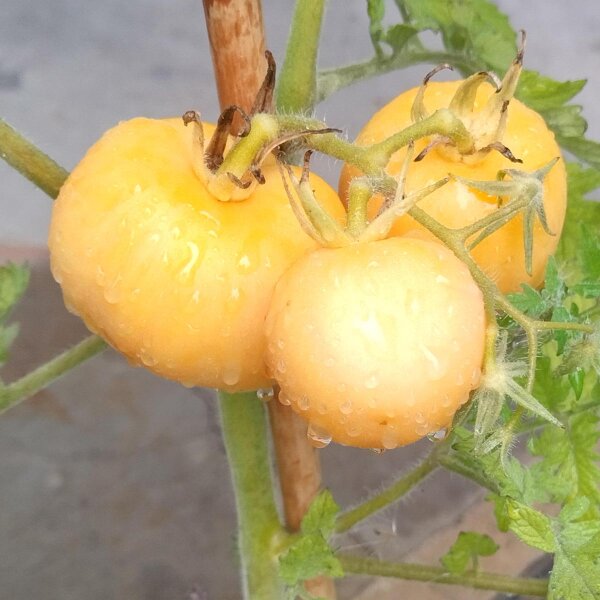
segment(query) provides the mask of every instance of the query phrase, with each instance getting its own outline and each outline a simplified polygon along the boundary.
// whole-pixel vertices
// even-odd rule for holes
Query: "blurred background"
[[[15,600],[57,598],[64,600],[185,600],[194,585],[204,600],[240,598],[235,551],[233,503],[212,391],[190,390],[132,368],[115,353],[105,352],[0,419],[0,597]],[[216,120],[218,108],[201,0],[105,0],[99,3],[76,0],[0,0],[0,115],[69,170],[102,132],[119,121],[138,115],[157,117],[178,115],[193,107],[207,120]],[[59,291],[49,274],[45,244],[52,201],[2,162],[0,166],[0,260],[28,261],[33,270],[30,291],[15,314],[23,329],[2,377],[9,382],[85,336],[85,329],[63,309]],[[408,501],[373,519],[338,543],[345,548],[361,547],[380,557],[433,562],[449,547],[460,528],[494,532],[492,510],[469,483],[454,475],[439,473],[415,491]],[[499,7],[510,15],[514,27],[528,30],[526,66],[558,79],[591,79],[576,101],[584,105],[591,138],[600,138],[600,14],[597,1],[497,0]],[[414,463],[429,441],[382,455],[332,445],[321,452],[325,482],[340,503],[349,505]],[[353,137],[370,114],[404,89],[418,85],[427,67],[418,67],[379,77],[343,90],[316,108],[316,114]],[[330,0],[326,14],[320,63],[323,68],[357,61],[372,56],[364,0]],[[415,584],[367,581],[355,578],[340,586],[340,598],[381,599],[398,597],[432,599],[491,598],[490,594]],[[267,44],[281,64],[293,0],[263,0]],[[507,546],[500,555],[483,563],[486,569],[515,573],[537,556],[508,537],[494,536]],[[321,175],[336,184],[338,164],[323,160]],[[395,5],[390,0],[388,13],[395,17]]]

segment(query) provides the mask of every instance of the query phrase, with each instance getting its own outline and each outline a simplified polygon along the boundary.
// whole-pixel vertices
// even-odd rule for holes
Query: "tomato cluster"
[[[447,427],[456,411],[480,381],[487,321],[482,293],[464,263],[407,215],[398,219],[386,239],[352,241],[319,248],[292,202],[276,161],[264,161],[255,182],[240,201],[223,201],[198,169],[196,131],[178,119],[155,120],[139,118],[124,122],[106,133],[90,150],[70,176],[55,203],[49,241],[53,274],[61,285],[67,306],[131,361],[184,384],[238,391],[281,386],[280,399],[306,418],[315,443],[335,442],[378,449],[400,446]],[[525,272],[519,216],[494,232],[475,249],[474,256],[504,291],[515,289],[523,282],[539,284],[545,262],[557,239],[536,228],[533,274]],[[456,228],[497,210],[497,200],[454,180],[420,202],[420,207],[445,225]],[[451,172],[473,179],[493,179],[506,164],[505,157],[491,152],[479,161],[452,158],[440,148],[409,167],[405,193],[419,189]],[[523,159],[525,168],[536,168],[559,152],[541,118],[520,104],[512,103],[504,143]],[[359,144],[372,144],[409,125],[416,90],[403,94],[372,118],[359,137]],[[565,178],[561,163],[544,182],[549,228],[559,232],[564,214]],[[335,225],[344,223],[345,211],[337,193],[317,176],[310,175],[310,190]],[[436,109],[457,89],[449,83],[432,86],[427,97]],[[347,165],[342,174],[339,193],[344,197],[357,168]],[[400,149],[387,164],[388,174],[396,174],[406,155]],[[417,142],[419,151],[429,143],[426,138]],[[292,168],[292,177],[300,178],[300,170]],[[214,127],[204,124],[208,135]],[[377,209],[376,197],[369,205]]]

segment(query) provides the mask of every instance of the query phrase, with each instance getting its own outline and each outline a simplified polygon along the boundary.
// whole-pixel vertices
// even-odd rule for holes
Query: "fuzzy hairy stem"
[[[325,0],[297,0],[295,8],[284,61],[277,88],[276,99],[277,110],[286,113],[304,113],[309,112],[313,109],[316,99],[317,75],[316,70],[319,41],[325,5]]]
[[[245,600],[277,600],[283,597],[283,587],[277,573],[277,549],[285,534],[281,528],[273,494],[268,445],[266,413],[264,404],[253,392],[232,394],[220,391],[219,395],[222,432],[230,468],[235,495],[238,523],[238,543],[242,573],[243,596]]]
[[[52,198],[56,197],[67,176],[68,172],[3,120],[0,118],[0,157]]]
[[[515,577],[499,574],[480,571],[476,572],[468,572],[460,575],[448,573],[444,568],[433,566],[410,563],[393,563],[370,558],[345,555],[337,555],[345,572],[353,574],[389,577],[450,585],[459,585],[477,589],[540,597],[546,597],[548,589],[548,581],[530,578]]]
[[[390,486],[385,489],[354,508],[340,514],[337,520],[335,529],[337,533],[342,533],[350,529],[358,523],[385,508],[406,494],[429,475],[438,467],[438,463],[440,452],[440,447],[436,447],[416,468],[401,477]]]
[[[78,344],[12,383],[4,388],[0,387],[0,414],[8,410],[47,386],[73,368],[106,349],[107,345],[104,341],[95,335],[91,335]]]

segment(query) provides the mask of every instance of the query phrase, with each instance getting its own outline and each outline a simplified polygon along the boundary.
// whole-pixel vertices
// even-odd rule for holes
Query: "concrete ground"
[[[194,585],[210,600],[239,599],[235,552],[233,506],[212,391],[186,389],[129,366],[118,355],[107,351],[0,419],[0,598],[10,600],[183,600]],[[85,3],[77,0],[2,0],[0,26],[0,114],[69,169],[101,132],[118,121],[135,115],[166,116],[197,107],[208,120],[218,115],[200,0],[109,0]],[[86,335],[83,326],[62,308],[59,291],[49,275],[45,247],[50,200],[2,163],[0,167],[0,261],[28,259],[34,271],[30,291],[15,315],[23,330],[2,377],[10,381]],[[381,557],[435,562],[461,528],[488,530],[493,523],[491,510],[474,487],[457,476],[440,473],[415,490],[407,502],[371,520],[340,542],[343,548],[358,547]],[[514,26],[528,29],[527,66],[559,78],[592,78],[580,98],[590,122],[590,135],[600,138],[600,69],[600,13],[595,0],[580,0],[575,3],[505,0],[497,3],[511,15]],[[380,455],[334,446],[321,451],[325,483],[344,506],[354,502],[413,464],[428,442]],[[425,69],[418,68],[362,83],[337,95],[318,108],[318,114],[356,134],[366,116],[401,89],[417,84]],[[371,55],[363,16],[364,1],[331,0],[322,59],[324,66],[347,62]],[[485,599],[491,594],[393,582],[371,582],[356,577],[340,585],[340,598]],[[281,61],[292,2],[263,1],[269,46]],[[487,569],[510,572],[536,556],[508,537],[503,554],[482,564]],[[335,164],[325,164],[326,176],[335,181]]]

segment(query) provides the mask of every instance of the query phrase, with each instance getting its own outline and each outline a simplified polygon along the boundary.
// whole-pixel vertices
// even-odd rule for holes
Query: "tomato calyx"
[[[313,191],[309,181],[311,149],[304,154],[304,164],[301,179],[297,178],[289,167],[282,167],[282,178],[293,210],[304,231],[324,247],[335,248],[384,239],[388,234],[396,218],[407,212],[420,200],[449,181],[450,176],[409,194],[404,191],[407,169],[414,153],[410,144],[403,170],[396,178],[388,176],[377,178],[363,176],[354,178],[350,186],[348,207],[345,224],[341,225],[327,213],[320,204]],[[368,218],[367,205],[373,194],[383,191],[385,200],[378,214],[371,222]],[[291,185],[286,182],[286,173]]]
[[[487,237],[504,225],[518,214],[523,214],[523,238],[525,262],[525,267],[528,274],[532,273],[534,224],[537,219],[546,234],[552,236],[557,235],[549,227],[544,206],[544,180],[547,174],[558,161],[558,157],[531,173],[515,169],[506,169],[499,171],[496,181],[475,181],[455,176],[456,180],[466,186],[483,192],[489,195],[498,197],[498,210],[492,213],[487,217],[460,230],[465,239],[470,238],[468,249],[471,250]],[[508,202],[504,203],[501,199],[509,197]],[[475,238],[470,237],[477,233]]]
[[[429,143],[415,159],[415,161],[423,160],[428,153],[435,149],[449,160],[476,163],[482,160],[492,151],[497,151],[512,163],[522,163],[521,159],[515,156],[509,148],[501,142],[506,127],[508,107],[515,93],[522,69],[525,41],[525,32],[521,30],[521,40],[517,55],[501,81],[493,72],[482,71],[467,77],[458,88],[450,102],[447,110],[462,123],[470,135],[472,142],[470,146],[460,146],[453,140],[443,135],[434,135]],[[422,122],[431,116],[425,105],[425,96],[428,83],[433,76],[445,69],[452,69],[449,65],[443,64],[436,67],[426,75],[415,97],[411,111],[412,120],[416,123]],[[492,85],[492,91],[481,108],[477,107],[478,93],[483,84]]]

